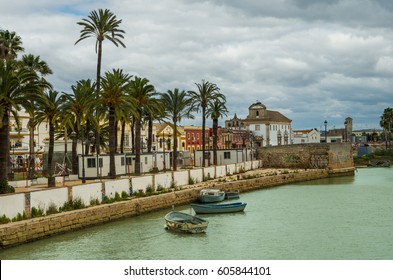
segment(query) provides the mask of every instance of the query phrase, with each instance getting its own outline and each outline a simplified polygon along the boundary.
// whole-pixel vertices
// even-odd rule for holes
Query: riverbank
[[[322,169],[311,169],[307,170],[293,169],[258,169],[238,174],[183,187],[181,189],[156,195],[139,198],[132,198],[128,200],[114,203],[95,206],[73,211],[60,213],[42,217],[25,220],[8,224],[0,225],[0,247],[6,247],[13,246],[55,235],[92,226],[138,215],[162,209],[169,208],[173,205],[180,205],[189,203],[196,200],[199,191],[203,188],[218,188],[224,190],[237,190],[244,192],[281,185],[298,182],[324,178],[332,176],[354,175],[354,168],[343,168],[334,170]]]

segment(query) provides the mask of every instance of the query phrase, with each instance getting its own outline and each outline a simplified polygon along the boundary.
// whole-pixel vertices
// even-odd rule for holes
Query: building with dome
[[[274,146],[281,145],[287,145],[292,143],[291,136],[291,120],[279,112],[277,111],[267,110],[266,106],[258,101],[250,106],[249,107],[249,112],[246,119],[239,119],[235,113],[234,118],[225,121],[225,126],[227,129],[244,130],[248,130],[254,147]]]

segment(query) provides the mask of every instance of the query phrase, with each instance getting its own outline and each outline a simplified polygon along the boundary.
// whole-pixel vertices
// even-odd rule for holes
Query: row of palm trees
[[[9,30],[0,30],[0,174],[0,181],[7,182],[7,175],[10,171],[9,156],[10,156],[9,119],[11,113],[18,120],[17,112],[23,107],[30,115],[29,127],[31,131],[29,160],[34,161],[34,127],[45,121],[49,127],[49,147],[47,164],[48,186],[55,186],[53,159],[54,139],[62,137],[67,138],[72,134],[72,170],[76,174],[78,166],[76,147],[78,142],[85,140],[89,131],[95,134],[93,148],[98,155],[103,147],[109,150],[110,160],[109,178],[116,178],[115,157],[117,144],[118,127],[122,130],[121,147],[126,124],[132,128],[133,151],[136,156],[135,173],[140,175],[141,127],[144,123],[148,123],[148,151],[152,146],[152,125],[154,120],[171,122],[176,132],[178,123],[184,118],[194,118],[193,112],[202,112],[202,133],[205,134],[207,116],[213,118],[214,150],[217,146],[217,136],[218,118],[227,114],[226,99],[216,84],[204,80],[200,83],[195,83],[197,91],[187,91],[176,88],[163,93],[158,93],[148,79],[127,74],[121,69],[114,69],[101,75],[101,63],[103,51],[103,41],[107,39],[117,46],[125,46],[123,42],[125,32],[119,28],[122,21],[107,9],[92,11],[88,17],[77,24],[81,26],[80,37],[75,44],[92,36],[96,41],[97,62],[96,81],[82,79],[72,85],[70,93],[60,93],[54,90],[52,85],[46,80],[46,76],[52,74],[52,70],[40,57],[29,54],[18,60],[18,54],[24,51],[21,38]],[[173,167],[176,171],[177,139],[174,133],[174,148]],[[34,168],[30,168],[28,177],[33,178]],[[90,146],[86,145],[84,153],[89,153]],[[203,136],[203,156],[206,144]],[[217,164],[217,156],[215,151],[214,164]]]

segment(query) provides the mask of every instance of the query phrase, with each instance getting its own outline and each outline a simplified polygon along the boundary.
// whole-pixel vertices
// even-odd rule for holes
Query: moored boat
[[[207,204],[209,205],[203,204],[191,204],[192,207],[194,211],[198,214],[205,214],[226,213],[239,212],[244,211],[244,210],[247,204],[248,203],[238,202],[234,202],[236,203],[216,204]]]
[[[202,218],[181,212],[173,211],[165,215],[166,224],[166,228],[170,230],[187,233],[201,233],[205,231],[208,225],[208,221]]]
[[[225,199],[236,199],[240,198],[240,194],[238,190],[236,191],[225,191]]]
[[[225,192],[217,189],[202,189],[198,197],[199,202],[206,203],[222,202],[225,198]]]

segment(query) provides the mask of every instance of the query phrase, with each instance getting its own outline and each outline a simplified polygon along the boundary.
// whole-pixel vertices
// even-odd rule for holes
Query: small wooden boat
[[[187,233],[201,233],[205,231],[208,225],[208,221],[202,218],[181,212],[173,211],[165,215],[166,224],[166,228],[170,230]]]
[[[236,199],[240,198],[240,194],[239,191],[225,191],[225,199]]]
[[[205,214],[226,213],[239,212],[244,211],[244,210],[247,204],[248,203],[239,202],[235,202],[237,203],[217,204],[208,204],[210,205],[202,204],[191,204],[192,207],[194,211],[198,214]]]
[[[199,202],[206,203],[222,202],[225,198],[225,192],[217,189],[202,189],[198,197]]]

